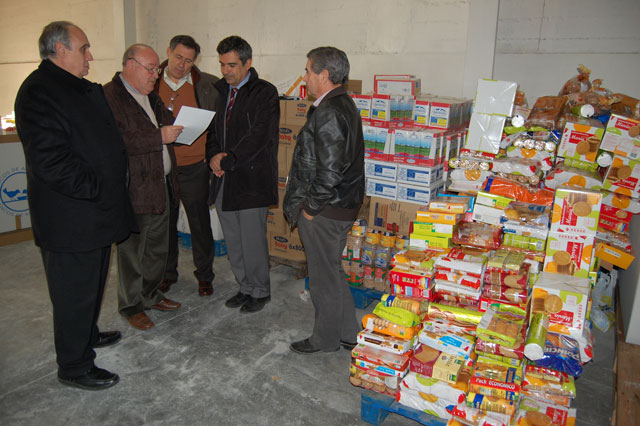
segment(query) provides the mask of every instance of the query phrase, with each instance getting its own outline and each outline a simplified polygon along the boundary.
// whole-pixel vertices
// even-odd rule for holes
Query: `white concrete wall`
[[[621,92],[639,98],[640,92],[640,0],[501,0],[500,5],[494,74],[494,78],[518,82],[527,95],[530,105],[542,95],[556,95],[567,80],[577,74],[576,69],[581,63],[592,69],[591,78],[603,78],[603,86],[615,92]]]
[[[94,81],[104,82],[111,79],[115,70],[120,66],[124,45],[123,0],[0,0],[0,76],[0,115],[4,116],[12,111],[16,94],[22,82],[38,65],[40,61],[37,42],[44,26],[54,20],[68,20],[84,29],[91,44],[91,51],[94,57],[88,78]]]

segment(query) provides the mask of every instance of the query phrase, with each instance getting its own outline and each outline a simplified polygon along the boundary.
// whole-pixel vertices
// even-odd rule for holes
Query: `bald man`
[[[159,289],[167,260],[169,237],[169,196],[175,199],[177,190],[176,163],[173,144],[182,130],[182,126],[173,126],[174,117],[153,89],[159,73],[159,57],[149,45],[133,44],[123,54],[123,67],[104,88],[106,97],[123,137],[128,155],[130,176],[129,192],[140,232],[131,234],[129,238],[117,246],[119,272],[118,309],[132,327],[142,330],[150,329],[155,325],[144,311],[151,309],[163,311],[173,311],[181,307],[180,303],[167,299]]]

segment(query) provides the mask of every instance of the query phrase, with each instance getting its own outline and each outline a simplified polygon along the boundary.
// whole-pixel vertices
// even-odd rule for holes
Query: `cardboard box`
[[[397,173],[398,165],[394,163],[390,162],[377,161],[368,159],[365,159],[365,178],[371,178],[385,180],[395,182]]]
[[[587,314],[590,287],[588,279],[584,278],[562,276],[545,272],[541,272],[538,279],[532,290],[530,315],[542,312],[547,313],[549,317],[549,331],[565,334],[583,330]]]
[[[612,164],[607,173],[603,184],[603,188],[608,190],[635,198],[640,198],[640,160],[634,160],[630,157],[626,157],[615,155]]]
[[[397,94],[404,95],[411,95],[415,96],[421,93],[421,80],[414,75],[378,75],[374,75],[374,92],[377,94],[384,94],[393,95]]]
[[[446,249],[452,247],[452,241],[451,237],[426,236],[421,234],[410,233],[410,239],[409,246],[414,248],[423,249]]]
[[[420,236],[431,237],[429,236],[440,237],[452,237],[455,229],[455,225],[447,224],[433,223],[421,222],[415,221],[413,225],[413,234]]]
[[[392,294],[394,295],[407,297],[425,300],[431,300],[431,290],[407,285],[399,284],[392,284]]]
[[[596,245],[595,256],[603,261],[607,262],[626,270],[633,261],[635,257],[633,252],[627,251],[606,243],[597,243]]]
[[[387,161],[390,155],[393,151],[393,147],[394,131],[386,128],[381,128],[368,125],[363,125],[363,134],[365,149],[364,157],[367,159],[383,161]]]
[[[406,126],[412,124],[412,119],[413,107],[415,100],[414,96],[399,95],[373,94],[371,104],[371,114],[370,118],[373,125],[382,127],[395,128]]]
[[[598,151],[604,132],[604,126],[600,121],[596,120],[582,119],[575,117],[569,116],[566,123],[558,149],[558,157],[571,158],[581,161],[590,162],[595,162]]]
[[[485,79],[479,79],[477,87],[474,106],[474,111],[478,113],[501,115],[507,117],[512,115],[513,106],[518,86],[518,84],[514,82]]]
[[[277,157],[278,165],[278,176],[286,177],[289,173],[290,168],[292,161],[294,149],[296,147],[286,144],[280,144],[278,148],[278,153]]]
[[[453,384],[457,382],[458,376],[462,367],[465,362],[465,358],[457,356],[450,355],[424,345],[420,345],[410,360],[410,370],[422,375]]]
[[[426,210],[417,210],[414,220],[419,222],[436,223],[448,224],[453,225],[457,224],[461,220],[462,216],[458,214],[446,213],[442,213],[430,212]]]
[[[577,188],[565,186],[561,186],[556,189],[553,207],[550,230],[553,232],[560,232],[594,236],[597,230],[599,214],[602,201],[602,194],[598,191]]]
[[[486,223],[492,225],[500,226],[501,222],[501,218],[503,210],[496,208],[487,206],[482,204],[476,203],[474,206],[474,208],[472,217],[474,221]]]
[[[349,94],[361,94],[362,92],[362,80],[350,79],[349,79],[345,85],[345,88]]]
[[[288,223],[285,218],[282,208],[270,208],[267,213],[267,233],[283,234],[287,233],[288,229]]]
[[[385,351],[397,354],[406,354],[412,350],[416,340],[415,336],[408,340],[386,335],[365,329],[358,333],[357,338],[357,343],[376,348]]]
[[[309,109],[313,102],[308,100],[286,100],[286,110],[283,114],[281,110],[281,116],[284,116],[284,123],[291,125],[296,125],[301,126],[305,124],[306,120],[307,113]]]
[[[602,139],[600,149],[612,152],[621,157],[628,157],[632,159],[638,159],[640,156],[640,139],[639,132],[640,122],[636,119],[631,118],[617,114],[612,114],[606,126],[606,130]]]
[[[547,243],[546,253],[543,271],[557,274],[570,275],[583,278],[588,278],[593,255],[595,236],[581,234],[560,232],[549,232]]]
[[[405,235],[409,235],[411,224],[416,218],[416,213],[420,206],[416,204],[399,202],[377,197],[371,197],[368,218],[367,222],[368,226],[378,230],[391,231]]]
[[[296,143],[298,135],[303,125],[290,124],[281,122],[279,125],[279,146],[289,146],[293,147]]]
[[[397,190],[396,199],[399,201],[418,204],[422,206],[429,203],[430,200],[436,197],[438,193],[444,189],[444,181],[440,181],[433,184],[432,187],[411,185],[402,183],[397,183]]]
[[[510,202],[514,201],[516,200],[506,197],[481,191],[478,191],[476,199],[476,204],[481,204],[487,206],[492,207],[503,210],[507,207]]]
[[[365,192],[367,196],[377,197],[381,197],[386,198],[392,200],[396,200],[398,190],[398,186],[396,182],[392,182],[385,180],[366,178],[365,182],[366,190]]]
[[[269,255],[295,261],[306,262],[306,257],[303,245],[296,228],[293,232],[276,233],[272,232],[268,232],[269,246]]]

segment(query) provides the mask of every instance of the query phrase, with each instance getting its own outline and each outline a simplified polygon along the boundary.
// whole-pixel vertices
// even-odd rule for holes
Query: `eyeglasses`
[[[133,57],[131,57],[127,59],[129,59],[133,60],[139,65],[147,71],[148,73],[153,74],[159,74],[161,73],[161,69],[157,67],[146,67],[138,61]]]

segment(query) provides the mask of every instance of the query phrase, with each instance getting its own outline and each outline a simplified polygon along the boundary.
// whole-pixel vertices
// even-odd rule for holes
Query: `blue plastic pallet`
[[[361,398],[361,419],[365,422],[376,426],[380,426],[389,413],[395,413],[411,419],[423,425],[432,426],[446,426],[447,420],[435,417],[431,415],[403,405],[399,403],[392,397],[370,391],[363,391]]]
[[[382,292],[368,288],[360,287],[349,286],[354,300],[354,306],[359,309],[366,309],[372,302],[376,300],[380,300],[383,294]]]
[[[224,240],[214,240],[214,257],[227,256],[227,251],[226,244]],[[192,244],[191,235],[186,233],[178,232],[179,243],[182,248],[188,249],[192,249]]]

